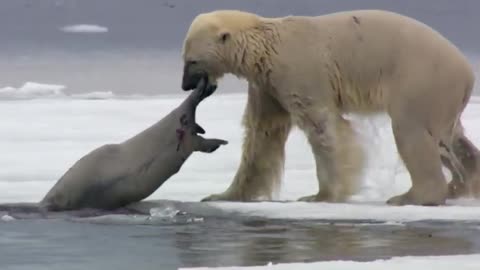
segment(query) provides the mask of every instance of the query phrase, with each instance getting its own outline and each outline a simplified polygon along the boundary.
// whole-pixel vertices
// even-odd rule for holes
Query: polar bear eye
[[[198,64],[198,62],[194,60],[191,60],[189,61],[188,62],[189,65],[194,65]]]
[[[224,43],[230,38],[230,33],[226,32],[225,32],[221,34],[220,36],[220,40],[223,44]]]

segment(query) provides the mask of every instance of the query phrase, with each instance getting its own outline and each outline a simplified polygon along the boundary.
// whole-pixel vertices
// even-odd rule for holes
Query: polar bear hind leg
[[[462,125],[459,120],[453,134],[453,139],[449,146],[442,148],[449,148],[444,150],[442,156],[442,162],[445,167],[451,171],[452,179],[448,185],[448,198],[454,199],[465,196],[480,197],[480,152],[474,144],[468,139],[464,133]]]
[[[392,121],[392,129],[398,152],[404,164],[409,172],[412,183],[411,189],[404,194],[390,198],[387,203],[391,205],[407,205],[412,204],[429,206],[440,205],[444,204],[447,197],[447,184],[446,179],[442,171],[441,155],[439,145],[440,139],[437,133],[432,131],[425,123],[429,121],[415,115],[415,110],[410,110],[408,105],[394,113],[390,114]]]

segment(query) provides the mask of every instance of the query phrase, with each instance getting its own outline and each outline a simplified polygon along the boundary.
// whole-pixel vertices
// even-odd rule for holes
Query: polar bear
[[[219,10],[198,15],[192,22],[184,40],[182,55],[184,63],[182,87],[185,91],[193,88],[202,76],[207,75],[213,85],[226,73],[248,80],[248,99],[243,119],[245,131],[241,161],[233,181],[225,192],[207,197],[202,201],[224,200],[235,201],[250,201],[264,198],[271,199],[271,195],[280,185],[285,155],[284,146],[293,124],[305,133],[314,155],[319,190],[316,194],[300,198],[301,201],[343,202],[357,191],[359,179],[365,166],[365,155],[348,120],[344,117],[346,113],[367,114],[386,112],[391,119],[396,148],[410,175],[412,186],[407,192],[386,200],[389,205],[441,205],[445,203],[449,192],[448,183],[441,166],[447,164],[461,176],[457,182],[466,182],[469,175],[461,167],[476,157],[458,158],[454,153],[475,151],[473,144],[461,144],[469,149],[455,149],[458,140],[468,141],[460,127],[460,117],[470,98],[474,83],[474,74],[467,60],[457,48],[439,33],[422,23],[402,15],[382,10],[360,10],[340,12],[313,17],[305,16],[292,16],[269,18],[252,13],[236,10]]]

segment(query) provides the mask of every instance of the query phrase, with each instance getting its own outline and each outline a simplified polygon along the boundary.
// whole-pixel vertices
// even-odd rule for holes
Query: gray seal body
[[[86,208],[103,209],[109,210],[122,207],[132,203],[140,201],[149,196],[173,175],[177,173],[191,154],[196,151],[211,153],[228,142],[218,139],[206,139],[198,135],[206,133],[195,121],[196,108],[200,102],[215,91],[216,86],[208,85],[207,80],[202,80],[194,92],[187,97],[178,107],[152,126],[133,137],[119,144],[106,144],[90,152],[75,163],[57,182],[40,202],[39,206],[48,211],[62,211]]]

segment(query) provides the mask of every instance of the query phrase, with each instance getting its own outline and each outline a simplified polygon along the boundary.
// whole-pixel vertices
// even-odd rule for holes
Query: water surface
[[[305,262],[331,260],[350,260],[363,261],[388,258],[393,256],[470,254],[480,252],[479,224],[466,222],[432,222],[426,221],[401,224],[391,224],[367,220],[363,221],[333,220],[308,220],[296,221],[227,214],[200,204],[191,204],[187,209],[203,214],[199,215],[185,211],[181,208],[173,209],[169,206],[151,215],[133,214],[115,214],[90,217],[78,217],[78,215],[54,214],[42,218],[32,215],[19,214],[17,220],[0,223],[0,269],[176,269],[180,267],[251,266],[272,263]]]

